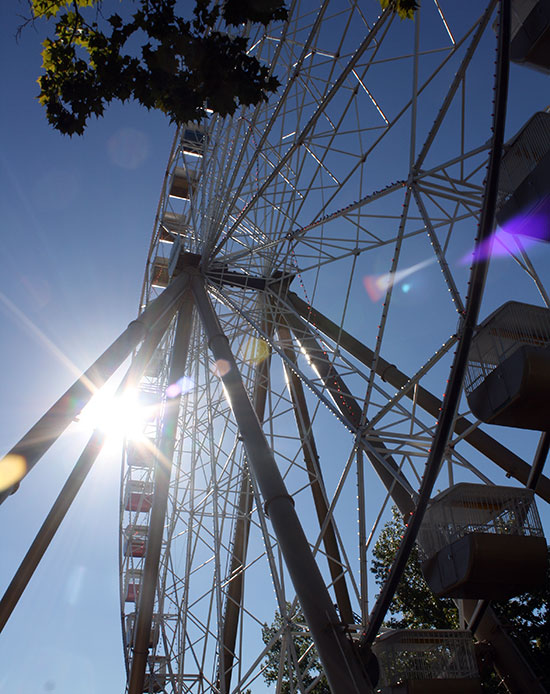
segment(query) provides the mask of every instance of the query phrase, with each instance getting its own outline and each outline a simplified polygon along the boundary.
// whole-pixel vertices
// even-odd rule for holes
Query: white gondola
[[[378,660],[380,675],[377,691],[381,694],[481,694],[481,690],[471,634],[469,631],[451,630],[393,630],[381,634],[376,640],[372,650]]]
[[[534,114],[516,135],[506,144],[501,164],[499,183],[499,200],[496,218],[499,225],[516,236],[527,236],[542,241],[550,242],[550,113],[544,111]]]
[[[169,280],[169,273],[168,271],[169,259],[161,256],[156,256],[151,267],[151,286],[158,288],[164,288],[168,286]]]
[[[511,4],[512,14],[511,37],[511,60],[546,72],[550,71],[550,3],[546,0],[514,0]]]
[[[143,572],[141,569],[127,569],[125,576],[124,586],[125,602],[137,603],[142,582]]]
[[[418,538],[422,560],[422,571],[429,586],[437,597],[486,599],[504,599],[540,587],[545,581],[547,554],[546,544],[532,489],[492,486],[480,484],[459,483],[441,493],[432,500],[425,514]]]
[[[129,442],[127,445],[126,461],[128,466],[138,468],[151,469],[154,465],[155,462],[154,445],[152,441],[146,440],[142,442]]]
[[[167,683],[167,658],[164,656],[150,656],[148,659],[148,670],[145,674],[143,690],[144,693],[157,692],[163,692]]]
[[[204,153],[207,141],[207,135],[204,126],[199,125],[192,123],[188,123],[183,129],[181,140],[181,146],[184,153],[193,156],[202,156]]]
[[[144,388],[141,388],[138,393],[138,403],[140,411],[140,417],[145,421],[149,423],[154,422],[160,414],[160,409],[159,394],[154,389],[152,390]],[[155,450],[153,446],[151,446],[150,450]]]
[[[182,237],[188,239],[194,238],[190,226],[188,216],[184,214],[180,214],[167,210],[162,217],[159,229],[159,240],[164,243],[172,244],[177,238]]]
[[[162,350],[157,349],[153,354],[145,370],[145,376],[149,378],[159,378],[163,369],[165,362],[165,355]]]
[[[472,342],[466,375],[465,388],[469,406],[477,418],[488,423],[545,431],[550,429],[550,309],[517,302],[508,302],[490,315],[477,329]]]
[[[169,196],[185,200],[189,200],[197,184],[197,178],[195,173],[185,167],[176,167],[172,177]]]
[[[136,512],[140,512],[144,513],[149,512],[152,506],[153,498],[153,485],[151,482],[139,480],[129,480],[126,486],[124,504],[126,510]]]
[[[160,628],[158,615],[154,614],[152,619],[152,623],[148,647],[151,649],[155,649],[159,642]],[[133,648],[135,635],[134,631],[135,623],[136,613],[130,613],[125,618],[126,622],[125,626],[126,630],[126,643]]]
[[[141,558],[145,557],[148,530],[148,526],[144,525],[128,525],[124,531],[124,544],[123,548],[124,556],[128,557]]]

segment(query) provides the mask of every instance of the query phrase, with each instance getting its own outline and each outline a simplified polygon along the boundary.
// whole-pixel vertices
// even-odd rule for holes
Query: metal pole
[[[283,362],[287,385],[293,406],[293,410],[298,430],[302,443],[302,451],[308,474],[312,495],[320,528],[326,527],[323,533],[323,541],[340,615],[344,623],[351,624],[355,623],[336,535],[334,523],[332,516],[327,519],[329,509],[327,502],[317,449],[302,383],[300,379],[292,369],[287,364]],[[296,355],[292,346],[291,336],[287,325],[279,322],[277,330],[282,346],[282,350],[291,362],[296,362]]]
[[[536,491],[540,481],[542,477],[542,473],[548,454],[550,447],[550,431],[542,432],[535,456],[527,482],[526,487]]]
[[[531,468],[525,461],[479,428],[472,429],[473,425],[466,417],[460,416],[455,419],[454,426],[455,433],[460,435],[470,430],[463,439],[515,479],[527,485]],[[317,310],[306,303],[293,292],[288,292],[287,299],[299,316],[316,326],[318,330],[334,341],[355,358],[369,368],[372,366],[374,352]],[[393,364],[379,357],[376,366],[376,374],[399,390],[411,380]],[[442,401],[425,388],[417,384],[416,391],[416,403],[436,419],[440,416]],[[541,475],[535,492],[546,501],[550,503],[550,479]],[[412,400],[415,394],[414,389],[409,389],[405,395]]]
[[[101,450],[105,439],[105,433],[95,430],[89,440],[31,545],[4,594],[0,603],[0,633],[11,615],[66,514]]]
[[[489,605],[481,617],[475,632],[475,636],[478,641],[485,641],[491,644],[495,669],[502,678],[507,689],[514,694],[547,694],[547,691],[533,671],[526,659],[516,646],[513,639],[506,632],[506,628],[501,625],[497,616]],[[477,604],[477,600],[462,600],[465,620],[468,624],[472,621]]]
[[[405,532],[388,577],[375,604],[364,640],[369,645],[374,641],[400,581],[418,532],[440,469],[444,451],[451,433],[462,389],[463,380],[472,338],[477,323],[488,267],[488,259],[482,259],[473,264],[470,274],[469,291],[457,348],[450,372],[443,405],[426,465],[415,509],[407,524]],[[481,243],[490,237],[494,226],[494,217],[497,199],[500,164],[504,135],[509,67],[510,17],[510,0],[500,0],[500,20],[493,128],[494,134],[489,159],[484,198],[476,243]]]
[[[392,498],[403,515],[409,514],[414,507],[413,490],[394,459],[387,452],[387,448],[381,438],[375,441],[376,449],[386,454],[379,457],[373,454],[372,447],[365,446],[365,440],[360,434],[361,429],[366,422],[363,417],[362,409],[345,384],[335,367],[333,363],[329,362],[324,352],[315,338],[296,316],[289,311],[284,311],[284,316],[302,347],[306,352],[308,358],[314,366],[331,398],[349,427],[356,433],[358,444],[362,446],[372,465],[385,487],[392,490]]]
[[[115,341],[18,442],[0,462],[0,465],[8,466],[13,458],[22,459],[25,464],[25,476],[82,410],[97,390],[111,377],[133,350],[167,312],[174,311],[187,283],[187,276],[183,273],[171,283],[158,298],[151,302],[136,320],[131,322],[126,329]],[[18,482],[0,493],[0,504],[20,487]]]
[[[105,433],[95,430],[79,458],[13,578],[0,602],[0,632],[2,631],[34,573],[37,567],[98,456],[105,440]],[[117,390],[117,396],[138,382],[165,330],[167,321],[163,321],[163,325],[157,330],[150,333],[132,364],[126,376]]]
[[[242,436],[250,469],[257,482],[264,500],[265,509],[269,516],[304,615],[317,649],[333,694],[366,694],[372,691],[372,687],[358,657],[353,645],[344,632],[295,510],[293,501],[288,492],[244,386],[233,355],[205,290],[202,279],[196,273],[191,280],[196,302],[209,343],[210,348],[216,360],[225,360],[229,365],[229,370],[222,377],[228,401]]]
[[[244,572],[248,547],[252,511],[254,496],[248,468],[245,464],[242,470],[237,517],[233,539],[229,583],[227,587],[223,623],[222,644],[224,648],[220,651],[219,680],[218,687],[225,683],[225,693],[230,692],[238,625],[241,611],[244,582]],[[268,391],[269,376],[271,361],[271,350],[269,356],[258,365],[254,395],[254,406],[259,422],[263,422]]]
[[[160,557],[166,513],[180,402],[181,396],[178,394],[173,397],[167,397],[158,456],[155,463],[154,480],[154,494],[147,539],[146,552],[142,581],[137,609],[133,654],[129,677],[128,694],[142,694],[144,690],[144,683],[149,645],[155,593],[157,587]],[[169,383],[175,383],[184,375],[185,371],[192,326],[193,298],[191,292],[187,292],[184,297],[182,306],[179,312],[169,373]]]

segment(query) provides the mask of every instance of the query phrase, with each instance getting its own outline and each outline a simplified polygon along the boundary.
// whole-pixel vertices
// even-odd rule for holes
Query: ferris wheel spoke
[[[449,266],[442,249],[437,236],[432,225],[422,198],[416,187],[413,187],[413,196],[420,211],[423,219],[435,253],[456,310],[460,316],[464,310],[464,305],[453,277],[450,271]]]
[[[285,372],[300,438],[303,443],[303,451],[312,494],[319,524],[322,534],[325,551],[341,617],[345,623],[352,624],[354,620],[350,600],[345,581],[345,576],[342,572],[343,565],[341,559],[333,519],[330,515],[315,441],[302,383],[294,371],[285,366]],[[286,326],[281,323],[278,328],[279,339],[287,346],[283,348],[290,362],[296,362],[296,355],[290,346],[291,342],[290,332]]]
[[[183,384],[155,610],[163,640],[150,652],[149,669],[166,667],[166,694],[253,691],[270,672],[298,692],[315,689],[317,670],[308,674],[309,656],[293,640],[307,633],[278,538],[249,465],[240,429],[227,402],[223,374],[228,365],[238,373],[300,522],[337,617],[351,633],[364,629],[368,618],[368,563],[391,499],[406,513],[414,509],[443,401],[438,395],[457,340],[456,317],[465,302],[467,251],[473,251],[489,148],[491,20],[497,1],[459,11],[436,2],[422,4],[420,22],[398,22],[375,6],[294,0],[289,19],[250,36],[250,54],[265,62],[282,83],[278,97],[224,119],[210,115],[195,133],[193,124],[181,125],[171,156],[151,246],[142,304],[160,294],[163,283],[184,270],[182,252],[195,255],[198,274],[206,283],[214,312],[233,359],[212,355],[199,316],[195,317],[186,378]],[[468,478],[492,487],[505,473],[520,482],[528,481],[531,465],[485,432],[482,423],[471,417],[464,398],[452,422],[437,483],[446,487]],[[502,237],[518,273],[550,304],[538,258]],[[173,325],[162,345],[161,372],[143,385],[162,402],[168,383],[168,363],[175,346]],[[125,557],[121,565],[121,591],[130,572],[140,568],[140,557]],[[137,528],[145,516],[121,509],[121,523]],[[550,500],[550,480],[542,477],[536,493]],[[161,417],[146,434],[158,446]],[[144,468],[138,478],[145,484],[152,478]],[[128,663],[134,656],[131,642],[126,647]],[[123,485],[138,477],[125,473]]]
[[[319,374],[324,386],[328,391],[347,425],[355,432],[361,431],[364,424],[364,418],[361,408],[350,392],[332,363],[328,362],[325,356],[326,352],[322,349],[311,334],[306,330],[301,322],[297,321],[293,314],[287,313],[284,318],[289,324],[303,349]],[[371,446],[366,444],[365,451],[377,473],[386,486],[396,486],[395,494],[403,508],[411,507],[411,488],[409,484],[398,471],[398,467],[390,456],[377,454]],[[376,446],[383,451],[387,450],[385,446],[379,439]]]
[[[291,145],[282,157],[279,163],[267,177],[249,203],[253,206],[282,168],[289,160],[301,143],[309,134],[314,127],[324,110],[337,93],[339,88],[353,69],[360,58],[370,45],[389,13],[383,13],[360,46],[356,51],[346,66],[332,85],[330,90],[323,101],[318,107],[307,123],[302,128],[300,134],[296,139],[295,144]],[[217,255],[230,238],[238,226],[244,214],[241,213],[225,233],[223,238],[213,252],[213,255]]]
[[[263,149],[265,142],[277,120],[280,110],[284,105],[293,86],[293,80],[289,79],[280,98],[278,100],[269,121],[264,128],[263,134],[261,138],[255,146],[255,154],[251,158],[246,169],[242,172],[240,186],[236,188],[233,197],[228,206],[229,211],[233,209],[237,200],[241,193],[242,187],[250,178],[257,158]],[[309,32],[308,38],[302,49],[301,54],[293,68],[294,75],[298,73],[302,64],[308,53],[309,47],[317,34],[328,5],[328,0],[325,0],[323,4],[319,10],[315,21]],[[232,189],[241,165],[245,150],[244,146],[239,156],[235,163],[236,165],[233,171],[233,177],[228,188]],[[286,35],[288,29],[285,29],[285,33],[277,43],[277,57],[286,42],[291,42]],[[226,220],[222,220],[218,228],[223,229]],[[233,223],[232,228],[242,220],[238,219]],[[257,119],[258,108],[254,115],[254,119]],[[215,242],[215,238],[210,246],[211,248]],[[214,251],[214,255],[219,254]]]
[[[466,52],[465,56],[451,83],[438,114],[423,145],[415,162],[414,170],[419,170],[422,166],[438,132],[459,87],[466,71],[473,58],[476,49],[488,24],[498,1],[494,0],[488,4],[488,6],[475,27],[475,32]]]
[[[247,563],[248,544],[250,535],[250,527],[253,504],[255,500],[248,469],[244,465],[240,473],[240,486],[238,502],[238,515],[234,528],[231,546],[229,576],[228,584],[225,589],[225,603],[223,613],[223,633],[221,641],[221,651],[219,680],[224,679],[226,691],[230,690],[236,642],[243,596],[244,569]],[[256,414],[259,422],[263,422],[267,397],[269,378],[270,354],[259,365],[254,389],[253,400]]]
[[[457,416],[454,426],[458,436],[464,435],[465,440],[509,475],[525,484],[529,474],[529,465],[518,456],[481,429],[475,426],[465,416]],[[308,305],[293,293],[289,293],[290,302],[300,316],[310,321],[330,338],[337,340],[339,345],[355,357],[369,369],[372,363],[373,352],[314,308]],[[415,387],[411,393],[410,380],[393,365],[380,357],[378,364],[379,374],[381,378],[400,390],[404,390],[403,394],[410,398],[414,396],[419,405],[434,418],[438,417],[442,402],[414,379]],[[430,362],[438,361],[455,343],[456,337],[452,336],[440,350],[436,350]],[[550,479],[542,478],[536,491],[545,499],[550,499]],[[420,373],[429,368],[427,363]],[[375,423],[381,422],[381,417]]]

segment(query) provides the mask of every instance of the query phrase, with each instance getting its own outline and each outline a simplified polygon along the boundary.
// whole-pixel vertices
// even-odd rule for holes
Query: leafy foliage
[[[458,613],[452,599],[437,599],[430,590],[425,581],[421,572],[417,545],[412,550],[402,578],[398,586],[389,610],[391,617],[384,623],[388,627],[397,629],[404,628],[416,628],[421,629],[432,628],[449,629],[458,628]],[[405,525],[397,509],[393,507],[391,520],[385,525],[373,550],[373,559],[371,570],[375,577],[377,585],[382,586],[387,577],[405,530]]]
[[[230,28],[249,21],[266,25],[273,20],[284,20],[287,15],[283,0],[226,0],[222,5],[213,0],[197,0],[190,16],[178,14],[177,8],[186,4],[177,0],[132,0],[136,11],[124,19],[118,13],[103,17],[101,0],[30,0],[34,19],[55,20],[55,35],[43,42],[43,73],[38,80],[40,87],[39,101],[45,106],[48,120],[54,128],[65,134],[82,134],[90,117],[103,115],[106,105],[116,100],[123,102],[133,98],[147,108],[160,109],[174,122],[200,121],[209,109],[223,116],[234,113],[238,106],[256,104],[267,99],[279,86],[277,78],[254,57],[248,54],[248,39],[234,33]]]
[[[550,690],[550,548],[545,585],[539,590],[523,594],[506,602],[492,603],[492,607],[509,629],[509,633],[529,660],[545,689]]]
[[[392,11],[398,14],[401,19],[413,19],[415,11],[420,7],[416,0],[379,0],[382,7],[384,9],[391,6]]]
[[[308,688],[321,674],[321,678],[311,690],[311,694],[330,694],[328,683],[322,672],[322,667],[315,649],[302,613],[298,608],[293,613],[291,605],[287,604],[287,610],[288,619],[283,619],[278,610],[271,625],[264,624],[262,631],[262,638],[265,644],[269,643],[277,633],[281,634],[269,652],[265,661],[263,675],[267,684],[277,683],[279,679],[279,664],[283,655],[284,664],[281,676],[281,694],[288,694],[292,691],[297,691],[297,681],[294,671],[291,677],[288,665],[291,647],[295,648],[295,653],[299,666],[300,675],[304,686]],[[281,653],[283,648],[288,649],[288,653]]]
[[[521,595],[508,601],[491,604],[533,666],[544,687],[550,691],[550,562],[545,586],[539,590]],[[390,607],[390,617],[385,623],[386,627],[394,628],[427,629],[432,628],[453,629],[458,628],[458,613],[453,601],[434,598],[421,573],[418,551],[416,546],[411,553],[403,576]],[[292,639],[301,668],[304,685],[308,686],[323,672],[302,614],[297,610],[292,616],[288,605],[289,618],[286,623],[277,611],[274,621],[270,626],[264,625],[262,632],[263,641],[267,644],[278,633],[282,633],[269,653],[265,664],[264,677],[267,683],[278,682],[283,633],[287,639],[286,644]],[[392,511],[392,517],[385,525],[375,545],[371,570],[378,585],[382,586],[390,569],[406,527],[398,510],[394,507]],[[481,658],[483,691],[487,694],[497,694],[503,691],[499,678],[492,672],[490,648],[481,648],[478,654]],[[291,692],[288,666],[285,665],[281,678],[283,694]],[[322,678],[312,690],[313,694],[326,694],[330,692],[326,679]]]
[[[509,629],[510,634],[524,653],[545,687],[550,691],[550,563],[545,587],[537,591],[525,593],[508,601],[490,603],[492,607]],[[458,628],[458,614],[452,600],[434,598],[421,573],[418,551],[416,545],[412,552],[390,608],[390,618],[385,625],[392,628]],[[382,585],[392,564],[405,529],[401,516],[395,506],[392,510],[393,517],[384,527],[373,551],[374,558],[372,568],[377,584]],[[497,678],[489,669],[482,673],[483,690],[488,694],[503,691]]]

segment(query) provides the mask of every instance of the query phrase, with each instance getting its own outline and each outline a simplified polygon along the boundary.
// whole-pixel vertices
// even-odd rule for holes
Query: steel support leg
[[[229,403],[243,439],[250,469],[258,484],[270,519],[304,615],[317,649],[333,694],[366,694],[372,691],[372,687],[356,653],[355,648],[342,629],[337,614],[295,510],[293,502],[287,490],[245,388],[232,353],[206,292],[201,278],[196,274],[191,281],[197,305],[209,343],[210,348],[216,360],[225,360],[230,368],[222,377]]]
[[[536,676],[493,610],[489,607],[484,614],[475,633],[477,640],[490,642],[495,650],[495,666],[505,681],[516,687],[515,692],[529,691],[538,694],[543,692]],[[368,367],[372,364],[373,352],[317,310],[309,306],[296,295],[290,291],[287,296],[289,302],[303,319],[314,324],[318,329]],[[529,477],[530,466],[524,461],[481,430],[475,430],[466,436],[465,440],[514,477],[525,484]],[[379,357],[377,371],[380,376],[397,388],[401,387],[408,381],[408,377],[397,369],[394,365]],[[537,494],[550,502],[550,480],[542,475],[541,456],[537,454],[535,458],[533,478],[537,480],[536,490]],[[442,403],[427,390],[419,386],[417,390],[417,403],[427,411],[437,417]],[[467,623],[472,620],[477,603],[475,600],[463,600],[464,616]],[[455,420],[455,432],[460,433],[471,425],[466,418],[460,417]],[[395,489],[388,488],[394,504],[403,512],[403,495],[396,496]],[[321,359],[322,351],[314,341],[310,346],[320,351],[313,353]],[[539,450],[545,452],[544,435],[539,444]],[[303,338],[305,325],[299,331],[299,339]],[[412,511],[413,505],[411,499],[410,508],[404,512]],[[316,365],[317,371],[321,365],[320,360]]]
[[[508,691],[512,694],[547,694],[547,691],[531,668],[528,662],[516,646],[513,639],[509,636],[496,614],[489,605],[483,615],[475,631],[475,636],[478,641],[484,641],[492,645],[494,666],[504,683]],[[478,601],[474,600],[463,600],[464,617],[468,625],[473,618]]]
[[[137,608],[133,653],[129,677],[128,694],[142,694],[144,690],[145,669],[147,662],[155,594],[157,587],[160,557],[165,521],[171,473],[171,468],[178,422],[180,394],[171,398],[167,397],[159,450],[155,465],[154,478],[154,494],[147,539],[143,576]],[[184,375],[192,326],[193,301],[191,292],[187,292],[179,313],[169,373],[169,383],[175,383]]]
[[[94,394],[114,373],[154,326],[168,313],[174,313],[187,283],[187,275],[183,274],[171,283],[158,298],[151,302],[136,320],[131,322],[124,332],[64,394],[21,439],[0,462],[0,466],[9,465],[12,455],[25,461],[25,476],[82,410]],[[20,484],[17,483],[0,493],[0,503],[17,490]]]
[[[233,539],[229,582],[226,593],[222,638],[222,648],[220,656],[219,687],[224,682],[226,694],[230,691],[237,633],[242,603],[244,580],[244,568],[246,564],[251,517],[254,496],[247,465],[242,471],[238,508],[238,512]],[[271,354],[258,365],[254,398],[254,406],[259,422],[263,422],[267,397],[271,358]],[[272,332],[267,325],[267,332]]]
[[[473,423],[463,416],[458,416],[454,423],[454,432],[459,435],[470,430],[464,437],[465,441],[501,468],[506,474],[527,485],[531,468],[525,461],[480,429],[472,429]],[[370,369],[374,358],[374,352],[317,310],[306,303],[293,292],[289,292],[287,296],[288,301],[300,317],[316,326],[321,332]],[[418,405],[436,419],[440,416],[442,401],[419,384],[416,389],[410,389],[405,396],[412,399],[414,396]],[[395,365],[379,357],[377,361],[376,372],[382,379],[399,390],[408,383],[409,377],[398,369]],[[541,498],[550,503],[550,479],[541,475],[535,491]]]
[[[541,434],[529,476],[526,486],[536,491],[540,485],[541,479],[544,480],[542,473],[550,448],[550,431],[546,431]]]
[[[0,632],[2,631],[34,573],[37,567],[98,456],[101,451],[105,438],[103,432],[95,430],[89,440],[31,545],[0,602]],[[166,325],[163,324],[160,328],[150,333],[132,364],[117,393],[121,394],[126,389],[134,386],[139,382],[153,352],[165,331]]]
[[[334,524],[332,517],[327,520],[328,508],[322,477],[317,449],[313,433],[302,382],[298,376],[283,362],[287,382],[298,430],[302,443],[302,450],[310,482],[311,490],[319,524],[321,529],[326,525],[323,535],[323,541],[340,615],[345,624],[354,624],[354,618],[340,555]],[[292,346],[292,341],[289,328],[280,322],[277,327],[278,336],[282,344],[282,350],[291,362],[296,362],[296,355]]]

